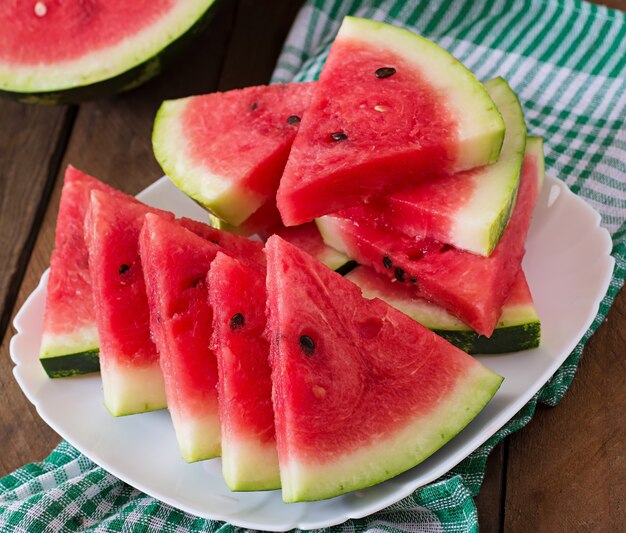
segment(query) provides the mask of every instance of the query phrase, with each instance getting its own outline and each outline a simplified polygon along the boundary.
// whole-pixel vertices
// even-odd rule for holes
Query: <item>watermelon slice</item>
[[[84,221],[92,190],[101,190],[113,195],[126,195],[71,166],[67,167],[65,174],[56,226],[55,245],[51,258],[46,298],[44,323],[39,357],[42,365],[50,377],[62,377],[99,371],[99,344],[95,311],[88,265],[88,251],[84,236]]]
[[[484,88],[464,66],[436,44],[405,30],[370,20],[346,17],[333,44],[311,101],[293,145],[277,195],[277,204],[285,226],[295,225],[310,221],[316,217],[352,206],[374,197],[408,188],[420,181],[496,162],[501,148],[505,129],[502,117]]]
[[[147,290],[151,332],[160,356],[160,363],[164,378],[167,402],[178,440],[181,456],[189,462],[207,459],[220,454],[220,427],[218,413],[216,384],[218,376],[215,354],[209,348],[212,329],[213,312],[208,303],[206,280],[211,263],[219,251],[239,257],[254,269],[264,271],[264,256],[261,244],[238,236],[225,233],[188,218],[172,221],[147,213],[140,237],[140,252]]]
[[[301,118],[309,103],[313,85],[309,83],[295,83],[252,87],[220,93],[216,93],[164,102],[159,110],[154,124],[153,145],[155,156],[165,172],[180,189],[228,224],[236,226],[245,221],[267,201],[273,199]]]
[[[501,377],[413,320],[378,299],[366,300],[355,285],[280,238],[273,235],[266,244],[268,266],[267,283],[274,407],[277,445],[284,502],[324,499],[375,484],[411,468],[436,451],[467,425],[488,402],[501,384]]]
[[[0,26],[3,30],[0,42],[0,93],[24,102],[51,103],[69,102],[108,95],[135,87],[153,77],[187,40],[201,29],[209,19],[210,9],[215,0],[135,0],[131,2],[116,2],[100,0],[66,0],[62,2],[43,0],[30,2],[1,2],[0,7]]]
[[[114,417],[165,408],[166,404],[164,385],[156,348],[150,337],[148,308],[145,284],[139,253],[138,239],[146,213],[154,213],[165,218],[173,219],[173,214],[143,205],[132,197],[95,190],[91,192],[91,199],[85,221],[85,238],[89,251],[89,264],[100,343],[100,362],[105,405]]]
[[[503,306],[502,312],[493,334],[489,338],[479,335],[465,324],[440,307],[426,300],[417,297],[411,287],[396,282],[378,274],[367,267],[359,266],[344,276],[361,288],[363,296],[369,299],[379,298],[441,336],[449,342],[466,352],[472,354],[491,354],[520,351],[537,347],[540,341],[541,325],[524,273],[520,271]]]
[[[506,126],[506,132],[499,160],[494,164],[461,173],[454,174],[420,184],[413,189],[393,194],[379,202],[374,202],[366,206],[348,209],[342,215],[351,218],[359,209],[368,218],[397,231],[412,236],[428,236],[461,249],[486,256],[493,251],[507,224],[513,209],[518,189],[526,141],[526,127],[521,107],[515,94],[501,77],[485,83],[485,87],[503,116]]]
[[[217,356],[219,376],[219,410],[222,433],[222,468],[225,481],[231,490],[265,490],[280,488],[280,480],[274,429],[274,417],[271,398],[272,384],[268,359],[269,343],[264,336],[266,326],[265,307],[265,274],[245,266],[236,260],[219,252],[211,267],[208,279],[210,305],[214,309],[212,347]]]
[[[275,234],[306,252],[333,270],[339,270],[352,260],[346,255],[325,244],[319,231],[315,223],[311,222],[299,226],[285,227],[282,225],[269,230],[270,234]]]
[[[386,229],[377,228],[366,219],[350,219],[329,215],[318,220],[318,225],[326,243],[364,265],[400,282],[412,285],[416,288],[417,294],[441,306],[482,335],[490,336],[496,326],[503,305],[520,268],[527,233],[544,176],[543,144],[540,138],[528,137],[519,193],[514,211],[501,239],[490,257],[484,257],[456,249],[431,239],[413,239]]]

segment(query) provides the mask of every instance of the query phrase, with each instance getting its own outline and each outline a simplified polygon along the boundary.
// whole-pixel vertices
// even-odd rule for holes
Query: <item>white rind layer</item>
[[[496,78],[485,83],[486,88],[503,116],[506,126],[506,131],[502,148],[498,161],[477,171],[471,178],[476,184],[472,195],[467,203],[455,213],[450,236],[450,243],[459,248],[485,256],[489,255],[497,244],[513,209],[520,179],[526,141],[526,128],[522,108],[516,96],[503,78]]]
[[[277,452],[275,442],[262,443],[257,439],[233,435],[225,433],[222,442],[222,470],[224,479],[228,487],[234,491],[244,491],[271,490],[280,488],[280,477]]]
[[[93,351],[97,351],[99,347],[99,339],[96,324],[81,328],[68,333],[58,334],[44,333],[42,338],[39,357],[42,359]]]
[[[178,0],[166,15],[162,17],[154,24],[145,28],[139,32],[129,36],[117,44],[84,55],[79,58],[49,64],[45,63],[22,65],[0,60],[0,90],[29,93],[59,91],[88,85],[115,77],[147,61],[188,31],[216,0]]]
[[[505,130],[504,122],[497,108],[484,88],[471,72],[449,53],[431,41],[409,31],[371,20],[346,16],[336,38],[365,42],[368,48],[375,47],[391,51],[415,67],[446,101],[450,114],[457,120],[460,151],[451,170],[456,172],[495,162],[500,152]]]
[[[180,453],[183,459],[189,463],[208,459],[220,456],[221,452],[220,437],[220,423],[217,412],[199,417],[178,415],[175,409],[170,408],[170,412],[175,431]]]
[[[429,413],[406,425],[391,437],[364,444],[362,449],[350,450],[333,461],[322,463],[312,459],[307,462],[298,462],[295,450],[285,453],[289,460],[281,464],[281,477],[283,498],[285,502],[309,501],[327,498],[369,486],[395,476],[422,462],[464,428],[490,400],[502,382],[502,377],[480,364],[475,364]]]
[[[167,407],[163,377],[158,361],[151,365],[143,366],[137,366],[118,364],[111,356],[101,352],[100,356],[101,374],[104,392],[104,403],[109,412],[115,416],[121,416],[157,410]]]
[[[155,156],[163,170],[179,189],[230,225],[237,226],[242,223],[266,201],[265,197],[255,194],[247,188],[234,185],[231,180],[214,172],[208,167],[193,163],[184,129],[181,119],[184,115],[186,107],[193,97],[175,100],[165,101],[161,106],[156,116],[152,138],[152,142]]]

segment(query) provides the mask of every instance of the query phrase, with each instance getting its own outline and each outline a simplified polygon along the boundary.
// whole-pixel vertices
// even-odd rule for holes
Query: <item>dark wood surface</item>
[[[72,106],[46,107],[30,106],[0,100],[0,317],[0,449],[0,477],[26,463],[43,459],[61,439],[43,422],[21,392],[13,376],[8,344],[14,331],[9,322],[36,285],[49,262],[64,167],[70,163],[133,195],[163,174],[152,156],[150,137],[152,122],[159,103],[164,99],[267,82],[287,32],[302,1],[276,0],[274,10],[255,0],[223,0],[218,7],[214,20],[183,58],[156,79],[138,89],[114,98]],[[481,532],[517,532],[622,531],[626,522],[626,462],[623,451],[626,435],[623,412],[626,405],[626,393],[623,348],[626,344],[626,294],[621,291],[606,322],[588,344],[573,385],[557,408],[539,408],[530,424],[501,443],[490,456],[485,481],[477,499]],[[626,10],[626,0],[608,0],[606,4]]]

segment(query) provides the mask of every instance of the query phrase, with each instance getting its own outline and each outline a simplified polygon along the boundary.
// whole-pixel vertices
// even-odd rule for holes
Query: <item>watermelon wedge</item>
[[[143,205],[132,197],[95,190],[91,192],[91,199],[85,220],[85,238],[89,251],[89,267],[94,299],[100,344],[100,362],[105,406],[115,417],[159,409],[166,407],[165,389],[156,348],[150,337],[148,306],[143,272],[139,254],[138,239],[146,213],[154,213],[165,218],[173,219],[173,214]]]
[[[517,195],[526,142],[526,127],[522,110],[516,95],[501,77],[485,82],[485,87],[504,118],[506,130],[503,146],[498,161],[491,165],[421,183],[412,189],[393,194],[378,202],[347,210],[342,214],[350,219],[360,209],[367,218],[411,237],[427,236],[460,249],[487,256],[492,252],[499,240],[510,218]]]
[[[218,413],[216,385],[218,376],[215,356],[209,348],[212,318],[212,310],[208,303],[206,278],[211,262],[219,250],[219,246],[198,236],[174,222],[165,220],[158,216],[147,214],[140,237],[140,253],[145,276],[153,337],[159,353],[161,367],[164,378],[167,402],[178,440],[181,456],[189,462],[220,456],[220,427]]]
[[[295,83],[252,87],[220,93],[216,93],[163,102],[155,120],[152,142],[156,158],[165,172],[181,190],[228,224],[238,226],[274,196],[303,113],[309,104],[313,83]]]
[[[484,257],[460,250],[431,239],[413,239],[401,234],[377,227],[365,219],[351,219],[330,215],[321,218],[317,222],[326,243],[362,264],[399,282],[414,285],[417,294],[444,308],[479,333],[489,337],[495,328],[504,303],[521,265],[527,233],[544,175],[543,143],[539,137],[528,137],[520,186],[514,211],[500,241],[489,257]]]
[[[103,190],[115,195],[119,193],[107,185],[69,165],[66,170],[57,219],[54,249],[51,256],[46,298],[44,324],[39,356],[42,365],[49,377],[63,377],[99,371],[99,344],[94,303],[88,264],[88,250],[84,238],[84,221],[92,190]]]
[[[217,357],[219,378],[219,410],[222,434],[222,468],[225,482],[232,491],[264,490],[281,488],[276,446],[271,392],[272,386],[269,362],[269,343],[264,336],[266,326],[265,305],[265,273],[249,268],[229,256],[219,253],[213,262],[208,276],[209,300],[214,311],[213,320],[213,335],[211,345]]]
[[[203,28],[209,17],[214,0],[136,0],[129,2],[94,0],[72,0],[56,1],[43,0],[34,2],[1,2],[0,7],[0,25],[2,32],[0,43],[0,93],[27,103],[51,103],[70,102],[103,96],[138,86],[160,72],[161,68],[182,46],[193,35]]]
[[[359,204],[371,198],[409,188],[417,182],[495,162],[500,152],[505,128],[501,115],[484,88],[464,66],[436,44],[405,30],[370,20],[346,17],[332,46],[309,107],[294,142],[277,195],[277,204],[285,225],[290,226],[310,221],[317,217]]]
[[[379,298],[410,317],[464,351],[471,354],[490,354],[520,351],[530,349],[539,346],[541,333],[541,324],[524,273],[520,271],[503,306],[501,315],[492,335],[488,338],[480,335],[439,306],[420,298],[416,298],[414,290],[410,287],[400,283],[396,283],[366,267],[359,266],[344,276],[361,288],[363,296],[369,299]]]
[[[267,282],[274,413],[283,497],[285,502],[305,501],[328,498],[375,484],[403,472],[427,458],[466,426],[488,402],[501,384],[501,377],[413,320],[378,299],[364,300],[358,287],[290,244],[273,235],[266,244],[268,267]]]

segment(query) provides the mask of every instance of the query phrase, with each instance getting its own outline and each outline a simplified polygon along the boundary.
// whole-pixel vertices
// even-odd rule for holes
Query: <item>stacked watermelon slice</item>
[[[232,490],[282,489],[285,502],[323,499],[366,487],[394,476],[423,461],[465,427],[494,395],[503,379],[467,353],[509,351],[537,346],[540,326],[521,266],[524,242],[543,175],[541,140],[528,137],[518,100],[503,79],[481,84],[459,63],[434,44],[401,29],[362,19],[346,19],[318,82],[257,87],[166,102],[158,114],[153,137],[156,156],[179,187],[210,210],[217,228],[152,208],[70,168],[63,192],[47,302],[41,362],[52,377],[92,371],[98,346],[105,405],[116,417],[168,407],[183,458],[190,462],[221,456],[224,478]],[[67,326],[68,304],[84,311],[73,329]],[[241,235],[256,233],[266,244]],[[344,277],[333,269],[346,270],[361,263]],[[70,280],[81,280],[73,293]]]

